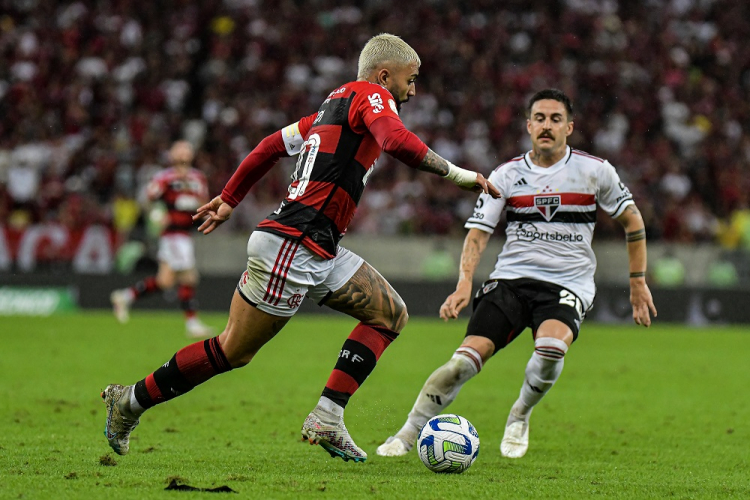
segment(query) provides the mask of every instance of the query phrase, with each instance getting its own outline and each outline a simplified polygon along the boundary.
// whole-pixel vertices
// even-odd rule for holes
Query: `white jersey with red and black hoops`
[[[614,218],[622,214],[627,206],[634,204],[631,193],[621,181],[614,167],[607,161],[568,147],[565,156],[556,164],[546,168],[535,165],[527,153],[497,167],[488,178],[501,192],[501,198],[495,199],[484,193],[480,196],[474,212],[465,225],[466,229],[473,228],[492,233],[499,222],[504,208],[507,216],[506,241],[489,279],[508,279],[529,278],[553,283],[568,289],[579,297],[585,310],[591,307],[595,294],[594,274],[596,267],[596,258],[591,246],[597,214],[597,205]]]

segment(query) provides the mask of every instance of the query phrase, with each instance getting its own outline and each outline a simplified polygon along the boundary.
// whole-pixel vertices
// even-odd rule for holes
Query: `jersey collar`
[[[524,160],[527,166],[531,170],[545,171],[547,172],[558,169],[567,164],[570,159],[572,155],[572,150],[570,146],[566,146],[566,153],[561,160],[560,160],[555,164],[549,167],[541,167],[537,165],[531,161],[530,156],[531,150],[527,152],[524,156]]]

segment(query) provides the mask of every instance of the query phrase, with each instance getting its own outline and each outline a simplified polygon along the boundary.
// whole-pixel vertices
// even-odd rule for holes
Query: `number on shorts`
[[[320,147],[320,136],[317,134],[312,134],[302,146],[303,153],[299,155],[295,171],[292,176],[293,183],[297,180],[297,186],[290,186],[289,191],[289,199],[295,199],[303,195],[309,182],[317,155]],[[306,155],[304,153],[308,145],[310,148]],[[304,166],[301,163],[305,157]]]
[[[583,311],[582,304],[579,298],[569,291],[567,290],[561,290],[559,304],[567,305],[574,308],[578,314],[579,318],[583,316]]]

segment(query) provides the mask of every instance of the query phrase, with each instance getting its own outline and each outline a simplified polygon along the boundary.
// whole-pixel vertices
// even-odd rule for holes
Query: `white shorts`
[[[262,311],[276,316],[289,317],[293,316],[306,296],[320,303],[332,292],[336,291],[346,284],[364,262],[363,258],[340,246],[334,259],[325,259],[313,253],[299,242],[261,231],[254,231],[250,236],[247,247],[248,257],[247,269],[242,275],[237,287],[240,294],[246,301]]]
[[[171,233],[160,236],[157,258],[160,262],[164,262],[174,271],[185,271],[195,268],[195,263],[194,246],[191,237],[185,234],[177,233]]]

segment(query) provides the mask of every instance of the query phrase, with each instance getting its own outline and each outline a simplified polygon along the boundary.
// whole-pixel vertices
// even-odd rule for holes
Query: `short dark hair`
[[[552,88],[542,90],[536,93],[530,98],[527,109],[527,116],[530,117],[533,104],[538,101],[548,99],[555,100],[562,103],[565,107],[568,120],[572,120],[573,116],[573,107],[570,99],[562,90]]]

